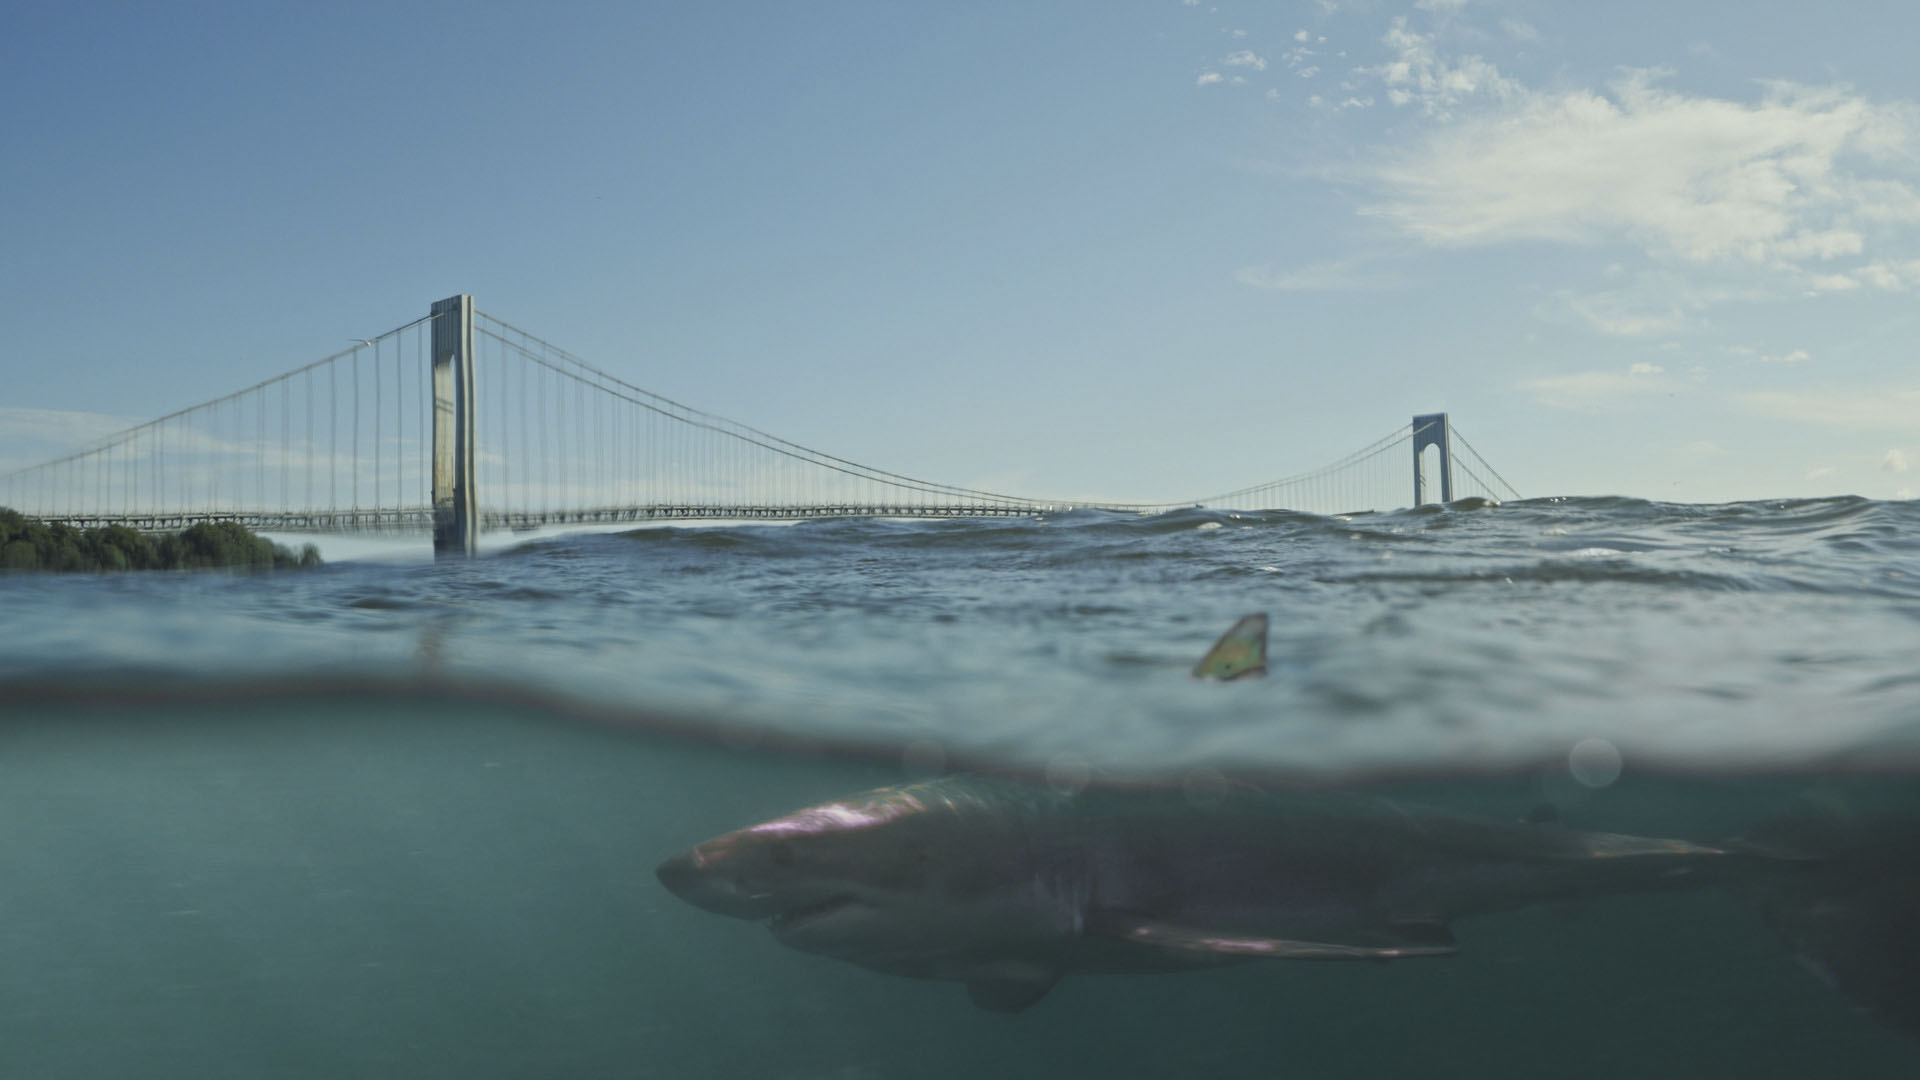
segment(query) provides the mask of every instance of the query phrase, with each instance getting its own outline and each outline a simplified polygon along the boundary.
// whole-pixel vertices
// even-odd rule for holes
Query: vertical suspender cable
[[[400,516],[398,512],[404,507],[404,445],[404,337],[396,337],[394,344],[395,400],[394,448],[395,476],[393,489],[395,494],[395,523],[399,524]]]
[[[352,439],[350,451],[351,500],[352,508],[355,512],[354,521],[358,525],[359,495],[359,457],[360,449],[359,438],[360,430],[359,419],[361,398],[359,373],[360,367],[360,348],[355,348],[352,354],[353,363],[352,376],[352,406],[350,410],[352,426]]]
[[[329,492],[328,513],[335,513],[340,508],[337,493],[338,470],[337,451],[338,437],[337,362],[328,362],[328,376],[330,397],[329,410],[330,451],[329,456]]]
[[[373,444],[374,456],[372,504],[377,522],[381,504],[382,458],[382,419],[383,413],[381,367],[382,359],[382,339],[375,339],[373,360],[374,418]]]

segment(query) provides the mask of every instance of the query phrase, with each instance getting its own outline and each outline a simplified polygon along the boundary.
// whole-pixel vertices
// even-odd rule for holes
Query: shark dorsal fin
[[[1194,667],[1192,677],[1225,681],[1247,676],[1262,675],[1266,672],[1268,616],[1263,613],[1245,615],[1224,633]]]
[[[1171,950],[1205,953],[1226,959],[1231,957],[1318,960],[1383,960],[1454,955],[1459,948],[1441,926],[1437,930],[1424,926],[1417,939],[1398,944],[1377,946],[1322,942],[1244,934],[1217,932],[1146,920],[1116,922],[1105,931],[1126,941]]]

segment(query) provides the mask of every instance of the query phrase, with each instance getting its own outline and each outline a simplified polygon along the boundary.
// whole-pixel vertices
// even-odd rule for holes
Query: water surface
[[[1335,518],[1193,510],[1143,518],[1088,512],[1024,521],[862,522],[663,529],[535,541],[467,564],[334,563],[314,573],[0,577],[0,821],[8,877],[0,890],[0,1069],[21,1076],[1050,1076],[1077,1069],[1116,1075],[1805,1076],[1911,1076],[1920,1042],[1888,1032],[1806,973],[1748,903],[1714,891],[1616,898],[1465,922],[1458,959],[1393,965],[1264,964],[1178,975],[1073,977],[1017,1018],[975,1011],[956,985],[893,978],[780,948],[760,929],[681,905],[651,878],[658,859],[716,833],[865,787],[962,766],[1008,768],[1041,782],[1085,775],[1184,785],[1234,780],[1335,785],[1513,819],[1548,801],[1574,826],[1713,840],[1799,806],[1913,807],[1920,736],[1920,504],[1844,499],[1703,506],[1575,498]],[[1221,629],[1251,610],[1273,617],[1269,676],[1199,683],[1185,673]]]

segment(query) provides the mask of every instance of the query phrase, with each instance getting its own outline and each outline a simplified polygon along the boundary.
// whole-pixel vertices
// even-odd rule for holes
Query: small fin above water
[[[1058,980],[1060,973],[1036,969],[1032,972],[974,979],[966,982],[968,995],[973,1004],[985,1010],[1006,1013],[1017,1013],[1023,1011],[1044,997]]]
[[[1225,681],[1248,676],[1262,675],[1266,672],[1268,617],[1264,612],[1243,616],[1225,632],[1193,668],[1191,674],[1196,678]]]
[[[1113,924],[1107,931],[1116,937],[1139,944],[1180,951],[1200,952],[1226,957],[1267,958],[1313,960],[1389,960],[1418,957],[1455,955],[1459,950],[1449,931],[1438,923],[1396,924],[1395,930],[1414,930],[1405,944],[1377,946],[1308,941],[1264,936],[1222,933],[1145,920]]]

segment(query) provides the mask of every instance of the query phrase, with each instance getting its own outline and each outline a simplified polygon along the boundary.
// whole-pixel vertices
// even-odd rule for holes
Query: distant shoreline
[[[154,537],[120,524],[81,530],[64,524],[34,521],[14,510],[0,506],[0,571],[97,572],[230,568],[265,569],[297,569],[321,564],[318,547],[306,543],[299,552],[271,541],[234,522],[201,521],[176,534]]]

